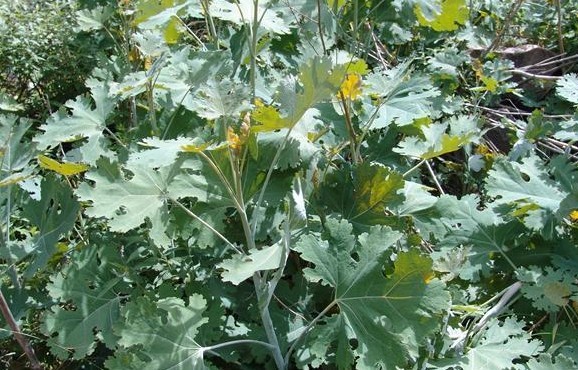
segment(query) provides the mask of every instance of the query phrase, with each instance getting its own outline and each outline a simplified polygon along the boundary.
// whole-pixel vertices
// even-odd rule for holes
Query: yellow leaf
[[[459,25],[464,25],[469,15],[469,11],[465,0],[443,0],[441,4],[441,13],[434,17],[433,19],[429,20],[423,14],[422,10],[418,5],[413,9],[420,25],[430,27],[436,31],[453,31],[458,29]]]
[[[572,210],[574,211],[570,212],[569,217],[572,222],[578,222],[578,210]]]
[[[209,143],[204,143],[202,144],[190,144],[182,145],[181,147],[181,151],[185,152],[194,153],[198,153],[204,151],[209,145]]]
[[[50,158],[40,154],[37,158],[40,166],[44,168],[65,176],[70,176],[78,174],[86,171],[90,166],[80,163],[68,162],[62,163]]]
[[[490,91],[488,92],[494,93],[496,92],[499,84],[497,80],[491,77],[482,76],[481,79],[482,81],[485,85],[485,90]]]
[[[347,73],[346,77],[341,86],[340,91],[344,98],[351,100],[357,99],[361,94],[361,79],[359,73]]]

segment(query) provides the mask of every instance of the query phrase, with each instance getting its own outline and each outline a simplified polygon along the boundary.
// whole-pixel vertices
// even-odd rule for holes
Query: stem
[[[267,187],[275,167],[280,157],[281,153],[285,146],[291,132],[294,126],[292,126],[287,132],[273,159],[269,168],[258,199],[255,208],[252,219],[251,231],[254,235],[256,231],[256,226],[258,218],[259,209],[264,197],[265,191]]]
[[[481,53],[480,59],[483,59],[489,53],[498,47],[506,30],[509,29],[510,24],[516,13],[522,4],[524,0],[517,0],[512,6],[507,14],[505,19],[501,28],[497,33],[496,37],[488,48]]]
[[[226,243],[239,254],[243,254],[243,252],[237,248],[237,247],[218,231],[215,229],[208,223],[187,208],[183,204],[177,200],[172,198],[167,198],[170,200],[180,208],[191,217],[198,221],[218,236],[222,240]]]
[[[347,100],[341,90],[339,92],[340,95],[341,105],[344,114],[346,126],[350,139],[350,147],[352,159],[355,164],[361,163],[361,161],[358,155],[357,146],[357,136],[353,127],[351,120],[351,116],[349,108],[350,101],[348,97]]]
[[[334,300],[322,311],[304,328],[302,332],[299,336],[293,343],[287,352],[285,356],[285,369],[287,369],[289,363],[290,357],[295,348],[301,341],[306,335],[312,327],[332,309],[338,302]]]
[[[205,20],[209,25],[209,29],[210,35],[213,40],[215,44],[217,51],[219,47],[219,43],[217,34],[214,22],[209,12],[209,2],[206,0],[202,0],[201,3],[205,18]]]
[[[429,172],[433,179],[440,193],[440,194],[444,195],[445,193],[445,192],[441,186],[433,169],[427,160],[424,161],[427,167]]]
[[[259,0],[254,0],[253,3],[254,8],[253,11],[253,22],[251,26],[251,42],[250,47],[251,51],[250,72],[251,95],[254,99],[256,95],[256,84],[257,64],[256,66],[257,52],[258,36],[257,34],[259,26],[258,12]]]
[[[321,0],[317,0],[317,8],[318,12],[317,17],[317,23],[319,35],[321,42],[324,56],[327,52],[322,30],[321,9],[322,11],[321,4]]]
[[[422,160],[403,174],[402,177],[404,178],[406,177],[422,165],[426,160]]]
[[[28,358],[30,362],[31,368],[35,370],[41,370],[42,366],[36,356],[32,347],[29,342],[22,333],[15,319],[1,290],[0,291],[0,310],[6,321],[10,327],[15,338],[18,343],[25,353]]]
[[[160,133],[157,123],[154,103],[153,90],[153,83],[150,79],[147,85],[147,97],[149,113],[149,117],[154,136],[155,135],[159,135]]]
[[[564,44],[562,30],[562,18],[561,1],[559,0],[555,0],[556,9],[557,13],[557,29],[558,37],[559,51],[560,53],[564,53]]]
[[[235,340],[216,344],[208,347],[204,347],[205,352],[206,351],[212,351],[221,348],[229,346],[237,345],[242,344],[256,344],[261,345],[273,351],[274,347],[270,344],[265,342],[256,340],[245,339],[243,340]]]
[[[285,362],[282,355],[277,337],[268,307],[268,296],[273,292],[269,292],[268,284],[263,282],[259,273],[253,273],[253,279],[258,301],[259,309],[263,326],[269,343],[271,344],[275,363],[276,363],[278,370],[282,370],[285,369]]]

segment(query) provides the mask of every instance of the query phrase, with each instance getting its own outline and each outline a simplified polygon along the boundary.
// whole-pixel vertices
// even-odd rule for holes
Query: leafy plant
[[[527,111],[530,99],[520,99],[515,113],[502,104],[527,92],[512,79],[518,67],[491,51],[499,46],[502,33],[492,40],[487,36],[516,20],[518,8],[463,1],[340,2],[218,1],[141,1],[82,5],[75,12],[76,30],[101,41],[105,55],[82,84],[83,94],[67,101],[38,124],[8,112],[0,116],[2,236],[0,246],[2,313],[8,324],[4,343],[16,352],[11,333],[32,367],[60,368],[65,366],[116,369],[335,369],[475,369],[485,366],[497,369],[530,369],[578,365],[576,346],[578,210],[574,74],[565,74],[536,111]],[[4,97],[0,109],[23,114],[22,106]],[[465,49],[476,44],[487,48],[475,58]],[[491,137],[499,129],[501,142]]]

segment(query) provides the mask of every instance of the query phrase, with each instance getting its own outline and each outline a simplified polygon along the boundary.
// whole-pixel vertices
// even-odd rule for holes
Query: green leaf
[[[167,246],[169,241],[164,233],[167,223],[169,185],[173,180],[176,174],[171,167],[163,167],[156,170],[143,166],[135,165],[125,168],[133,175],[129,179],[120,175],[116,178],[110,178],[103,168],[86,174],[86,178],[93,182],[94,187],[85,182],[80,185],[76,192],[80,200],[91,202],[91,207],[86,210],[86,214],[96,218],[103,217],[109,220],[107,225],[111,231],[123,233],[138,227],[148,219],[152,225],[151,238],[160,246]],[[187,189],[175,187],[172,192],[175,198],[188,194]]]
[[[224,79],[219,81],[210,80],[200,88],[196,93],[192,104],[188,104],[187,107],[198,114],[201,117],[208,119],[216,119],[224,116],[235,117],[240,117],[241,112],[249,109],[248,99],[250,95],[249,90],[246,84],[236,83],[228,79]]]
[[[189,4],[183,0],[164,0],[160,1],[152,0],[138,0],[136,6],[136,16],[133,23],[143,29],[162,28],[164,39],[169,44],[173,44],[177,42],[179,37],[179,30],[180,22],[177,16],[179,12]],[[193,14],[198,16],[201,14]]]
[[[276,94],[279,105],[279,112],[268,106],[257,106],[256,114],[252,117],[259,125],[251,126],[253,132],[272,131],[283,128],[290,128],[300,121],[308,109],[321,102],[332,98],[337,92],[345,75],[347,65],[340,65],[334,66],[330,59],[315,57],[300,67],[298,82],[293,77],[289,78],[280,85],[280,89]]]
[[[105,28],[105,22],[111,17],[113,13],[113,8],[98,6],[91,9],[83,9],[76,12],[76,22],[79,24],[75,31],[82,31],[87,32],[95,30],[99,30]]]
[[[515,365],[514,361],[533,356],[544,349],[540,341],[532,339],[531,335],[524,330],[525,323],[517,321],[515,318],[507,318],[502,322],[495,320],[491,321],[488,327],[483,331],[481,339],[474,343],[473,347],[466,350],[465,354],[461,355],[454,359],[448,358],[438,361],[433,362],[437,369],[454,369],[458,367],[464,370],[479,370],[480,368],[493,369],[512,369]]]
[[[277,15],[273,10],[268,8],[272,5],[267,1],[260,2],[256,3],[251,0],[241,0],[236,3],[232,3],[223,1],[215,1],[210,4],[209,9],[209,13],[212,17],[231,22],[238,25],[246,25],[250,28],[255,20],[257,20],[261,29],[278,34],[286,34],[290,32],[288,27],[282,18]],[[257,10],[253,7],[258,4]]]
[[[557,95],[574,104],[578,106],[578,75],[574,73],[564,75],[561,79],[557,79],[557,84],[556,91]]]
[[[451,119],[449,123],[439,124],[431,124],[427,126],[421,126],[421,137],[411,136],[407,137],[399,143],[398,148],[392,149],[396,152],[407,156],[424,159],[431,159],[457,150],[472,141],[478,130],[475,123],[472,118],[464,117]],[[449,125],[453,128],[456,127],[462,127],[461,133],[445,133]]]
[[[78,202],[74,198],[68,183],[57,180],[54,177],[48,176],[41,181],[41,196],[39,200],[30,199],[24,206],[23,211],[23,215],[31,224],[36,226],[37,230],[32,239],[26,241],[24,248],[15,252],[17,257],[15,260],[19,260],[29,255],[34,258],[25,270],[25,276],[30,277],[40,269],[44,268],[50,259],[56,251],[56,245],[62,236],[72,229],[76,220],[80,207]]]
[[[520,268],[517,272],[518,279],[523,282],[527,283],[522,286],[522,294],[532,301],[532,305],[537,309],[549,312],[557,312],[560,308],[569,304],[569,300],[578,300],[578,287],[575,283],[575,270],[555,269],[549,266],[542,268],[535,266],[528,268]]]
[[[217,266],[225,270],[222,274],[223,281],[232,283],[238,285],[245,280],[251,277],[254,273],[259,271],[276,269],[280,267],[282,261],[284,248],[281,244],[277,243],[270,246],[267,246],[261,249],[250,250],[247,254],[234,254],[230,259],[226,259]]]
[[[73,254],[72,262],[60,273],[55,275],[47,288],[50,295],[57,302],[47,314],[44,320],[45,332],[48,336],[56,335],[49,340],[52,352],[62,358],[67,358],[71,355],[77,359],[81,359],[95,351],[97,341],[103,342],[108,348],[112,349],[116,346],[118,337],[113,334],[112,327],[120,318],[120,311],[121,295],[116,292],[129,289],[119,276],[112,271],[123,263],[113,249],[107,243],[105,246],[87,245],[79,252]]]
[[[121,337],[118,341],[119,346],[130,349],[130,351],[147,360],[140,369],[147,370],[169,369],[174,370],[199,370],[206,369],[203,360],[204,349],[198,342],[196,338],[200,326],[209,321],[201,315],[206,309],[206,302],[199,294],[192,294],[189,298],[187,306],[183,300],[171,297],[158,300],[153,302],[145,296],[139,297],[128,303],[122,310],[124,321],[115,326],[115,332]],[[111,370],[120,370],[125,368],[112,367]]]
[[[344,330],[357,340],[358,368],[375,368],[379,363],[386,368],[404,367],[411,357],[417,356],[419,344],[440,327],[442,313],[449,308],[449,294],[445,292],[443,283],[433,278],[432,261],[415,250],[398,254],[394,266],[394,273],[384,277],[383,269],[389,249],[402,235],[385,227],[373,227],[357,239],[351,234],[352,226],[345,221],[338,221],[329,218],[326,223],[326,231],[321,238],[313,235],[304,235],[294,248],[303,259],[314,264],[313,268],[307,268],[303,271],[310,282],[319,282],[334,289],[334,299],[332,303],[339,307],[339,314],[344,320]]]
[[[562,201],[567,195],[556,182],[551,179],[539,157],[532,156],[523,159],[521,163],[512,162],[504,159],[496,160],[488,174],[486,182],[487,195],[495,198],[491,205],[495,206],[510,206],[514,208],[513,214],[524,219],[524,223],[532,229],[537,230],[542,229],[549,223],[548,219],[552,219],[559,208]]]
[[[363,228],[369,225],[382,224],[386,222],[385,212],[393,209],[403,201],[404,197],[402,193],[404,182],[402,175],[386,167],[376,163],[365,163],[352,169],[345,167],[326,176],[320,192],[320,204],[326,207],[331,211],[337,212],[358,227]]]
[[[435,115],[433,108],[433,98],[437,97],[441,92],[433,86],[429,78],[424,76],[411,76],[410,63],[404,63],[386,71],[379,71],[371,73],[366,77],[365,81],[367,85],[365,89],[367,93],[371,94],[377,97],[377,105],[378,115],[371,127],[373,129],[380,129],[388,126],[393,122],[400,126],[411,124],[414,120]]]
[[[107,141],[103,131],[107,129],[106,120],[114,108],[115,103],[113,99],[108,98],[108,87],[106,83],[95,79],[89,79],[86,84],[91,90],[91,95],[95,105],[94,110],[90,99],[81,96],[73,101],[69,101],[64,105],[72,111],[70,116],[64,114],[60,111],[52,115],[40,128],[44,133],[35,137],[34,141],[38,144],[38,148],[42,150],[58,145],[64,142],[72,142],[87,139],[80,149],[81,156],[79,160],[93,166],[101,156],[110,157],[111,153],[108,148]]]

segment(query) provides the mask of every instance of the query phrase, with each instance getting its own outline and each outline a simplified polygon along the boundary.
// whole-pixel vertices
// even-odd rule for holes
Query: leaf
[[[155,303],[145,296],[139,297],[128,303],[122,310],[124,321],[115,326],[115,331],[120,337],[118,345],[128,349],[139,357],[148,360],[139,369],[146,370],[168,369],[175,370],[199,370],[206,369],[203,360],[204,349],[197,341],[196,337],[200,326],[209,321],[201,315],[206,309],[206,301],[198,294],[193,294],[189,297],[187,306],[183,300],[174,297],[159,299]],[[111,370],[120,370],[125,368],[112,367]]]
[[[45,133],[35,136],[34,140],[38,145],[38,149],[43,150],[55,146],[63,142],[72,142],[87,139],[80,149],[81,161],[93,166],[101,156],[110,156],[111,154],[106,144],[106,139],[103,132],[106,128],[106,120],[114,108],[115,101],[108,97],[108,88],[104,82],[89,78],[87,85],[91,90],[91,95],[95,103],[94,110],[91,102],[88,98],[80,96],[75,100],[66,102],[65,106],[71,110],[71,116],[65,115],[61,111],[54,114],[39,128]]]
[[[441,0],[441,12],[435,15],[433,19],[426,19],[419,4],[413,9],[420,25],[430,27],[437,31],[453,31],[458,29],[459,25],[464,25],[469,16],[469,10],[465,0]]]
[[[113,13],[113,9],[108,7],[97,6],[91,9],[82,9],[75,12],[76,16],[76,22],[78,23],[78,27],[75,29],[77,32],[82,31],[87,32],[95,30],[99,30],[105,28],[105,22],[111,17]]]
[[[432,99],[440,94],[439,90],[433,86],[429,78],[424,76],[410,76],[410,63],[403,63],[390,70],[385,71],[381,70],[369,74],[365,81],[367,85],[365,89],[367,93],[375,95],[378,99],[377,104],[378,116],[371,127],[373,129],[378,129],[386,127],[395,121],[397,125],[402,126],[410,124],[416,119],[432,116],[434,115]]]
[[[130,289],[123,280],[112,271],[122,263],[112,247],[105,245],[85,247],[80,251],[73,254],[74,257],[61,273],[55,275],[47,288],[50,295],[57,303],[53,306],[44,319],[45,333],[50,336],[55,335],[49,341],[53,353],[64,359],[68,358],[71,353],[73,358],[80,359],[92,353],[95,349],[98,341],[102,342],[110,349],[115,348],[118,338],[112,331],[112,326],[121,318],[120,313],[121,296],[115,292]]]
[[[192,104],[188,104],[186,107],[197,113],[201,117],[208,119],[216,119],[225,116],[234,117],[238,117],[242,111],[249,110],[248,97],[250,96],[248,87],[244,84],[236,83],[227,79],[219,81],[210,80],[197,91]]]
[[[358,347],[354,353],[359,356],[358,368],[375,368],[379,363],[386,368],[404,367],[411,357],[417,356],[418,345],[439,328],[442,314],[449,306],[449,296],[440,280],[433,279],[432,263],[430,259],[421,255],[415,250],[398,254],[394,266],[394,274],[383,276],[383,266],[387,259],[388,249],[402,236],[388,228],[375,226],[357,239],[351,234],[352,226],[344,220],[340,221],[331,218],[326,221],[326,231],[319,237],[311,234],[303,236],[294,248],[302,258],[315,266],[304,270],[306,278],[312,282],[319,282],[334,289],[334,299],[332,304],[336,304],[339,308],[338,316],[342,317],[345,324],[343,329],[357,340]]]
[[[512,369],[519,360],[533,356],[543,349],[541,342],[533,339],[524,329],[525,324],[516,320],[515,318],[507,318],[502,322],[496,320],[492,320],[489,325],[483,332],[482,337],[478,342],[474,343],[473,347],[466,350],[465,354],[461,355],[456,358],[448,358],[437,361],[432,361],[433,364],[437,365],[436,369],[454,369],[458,367],[464,370],[478,370],[482,368],[489,369]]]
[[[570,299],[574,300],[578,300],[578,287],[575,282],[575,270],[555,269],[549,266],[542,268],[535,266],[530,266],[530,268],[520,268],[517,272],[518,279],[523,282],[527,283],[522,286],[522,292],[524,296],[531,300],[533,305],[536,309],[548,312],[557,312],[560,308],[569,304]]]
[[[462,254],[462,261],[453,272],[462,279],[478,281],[480,271],[485,275],[489,275],[493,260],[501,258],[508,258],[508,253],[514,244],[515,238],[520,236],[524,229],[520,223],[514,220],[507,223],[490,209],[479,209],[479,199],[473,196],[465,196],[460,199],[450,196],[442,196],[434,207],[436,211],[433,216],[439,215],[441,223],[446,231],[444,236],[438,235],[443,260],[451,261],[458,254]],[[470,246],[464,250],[460,250],[461,246]]]
[[[513,207],[518,217],[524,218],[524,223],[529,227],[535,230],[543,229],[558,210],[562,201],[567,195],[556,182],[552,181],[540,160],[535,155],[524,159],[519,163],[508,161],[503,159],[495,161],[486,181],[486,187],[488,195],[495,198],[492,203],[493,207],[505,205]]]
[[[352,169],[345,167],[328,175],[324,180],[320,193],[320,203],[331,211],[337,212],[356,226],[362,228],[373,225],[386,223],[385,212],[393,209],[403,201],[402,191],[404,184],[401,174],[379,164],[366,162],[361,165]]]
[[[558,79],[556,83],[557,84],[556,91],[557,95],[570,102],[578,106],[578,75],[574,73],[564,75],[561,79]]]
[[[266,31],[278,34],[286,34],[290,32],[288,27],[282,18],[277,15],[273,10],[268,8],[272,5],[267,2],[262,2],[256,3],[251,0],[240,0],[239,2],[233,3],[222,1],[216,1],[211,3],[209,7],[209,13],[211,17],[217,18],[225,21],[229,21],[238,25],[246,25],[250,28],[256,19],[259,23],[259,27]],[[253,7],[258,4],[257,10]]]
[[[2,179],[0,182],[5,186],[18,182],[32,175],[31,169],[29,166],[29,162],[35,154],[36,150],[35,146],[26,139],[26,135],[33,122],[10,114],[0,114],[0,167]]]
[[[238,285],[245,280],[251,277],[254,273],[259,271],[276,269],[280,267],[282,260],[284,248],[281,244],[277,243],[270,246],[265,247],[261,249],[250,250],[247,254],[234,254],[232,258],[225,260],[216,266],[226,270],[221,273],[223,281],[232,283]]]
[[[427,160],[433,158],[455,151],[472,141],[478,130],[475,123],[468,124],[472,129],[464,130],[459,134],[445,133],[449,125],[468,125],[467,121],[472,122],[472,119],[467,117],[461,117],[453,119],[449,123],[439,124],[431,124],[427,126],[421,126],[422,137],[410,136],[403,139],[393,151],[407,156],[419,158]]]
[[[153,0],[138,0],[136,3],[136,16],[133,21],[134,25],[138,26],[143,29],[162,28],[164,38],[167,44],[173,44],[177,42],[179,37],[179,29],[180,23],[177,15],[181,10],[189,5],[189,1],[179,0],[163,0],[159,1]],[[194,15],[200,16],[200,13]],[[191,5],[189,8],[193,8]]]
[[[25,271],[25,276],[30,277],[45,266],[56,251],[55,246],[62,236],[72,229],[76,220],[80,206],[78,202],[74,199],[72,192],[68,184],[61,182],[49,176],[44,178],[41,183],[41,195],[40,200],[29,200],[24,206],[23,215],[31,224],[36,226],[37,230],[32,239],[26,241],[26,245],[23,250],[18,252],[18,260],[28,255],[32,255],[32,262],[30,262]]]
[[[345,75],[346,65],[340,65],[334,66],[330,59],[316,57],[311,59],[300,67],[298,84],[293,77],[286,79],[276,94],[279,105],[279,112],[274,108],[257,103],[257,108],[251,117],[259,124],[251,127],[252,132],[264,132],[293,127],[305,114],[308,109],[321,102],[332,98],[338,90]]]
[[[39,155],[37,158],[39,163],[41,167],[55,172],[62,175],[66,176],[70,176],[74,175],[79,174],[86,171],[89,167],[89,166],[79,163],[68,162],[62,163],[59,162],[43,155]]]

